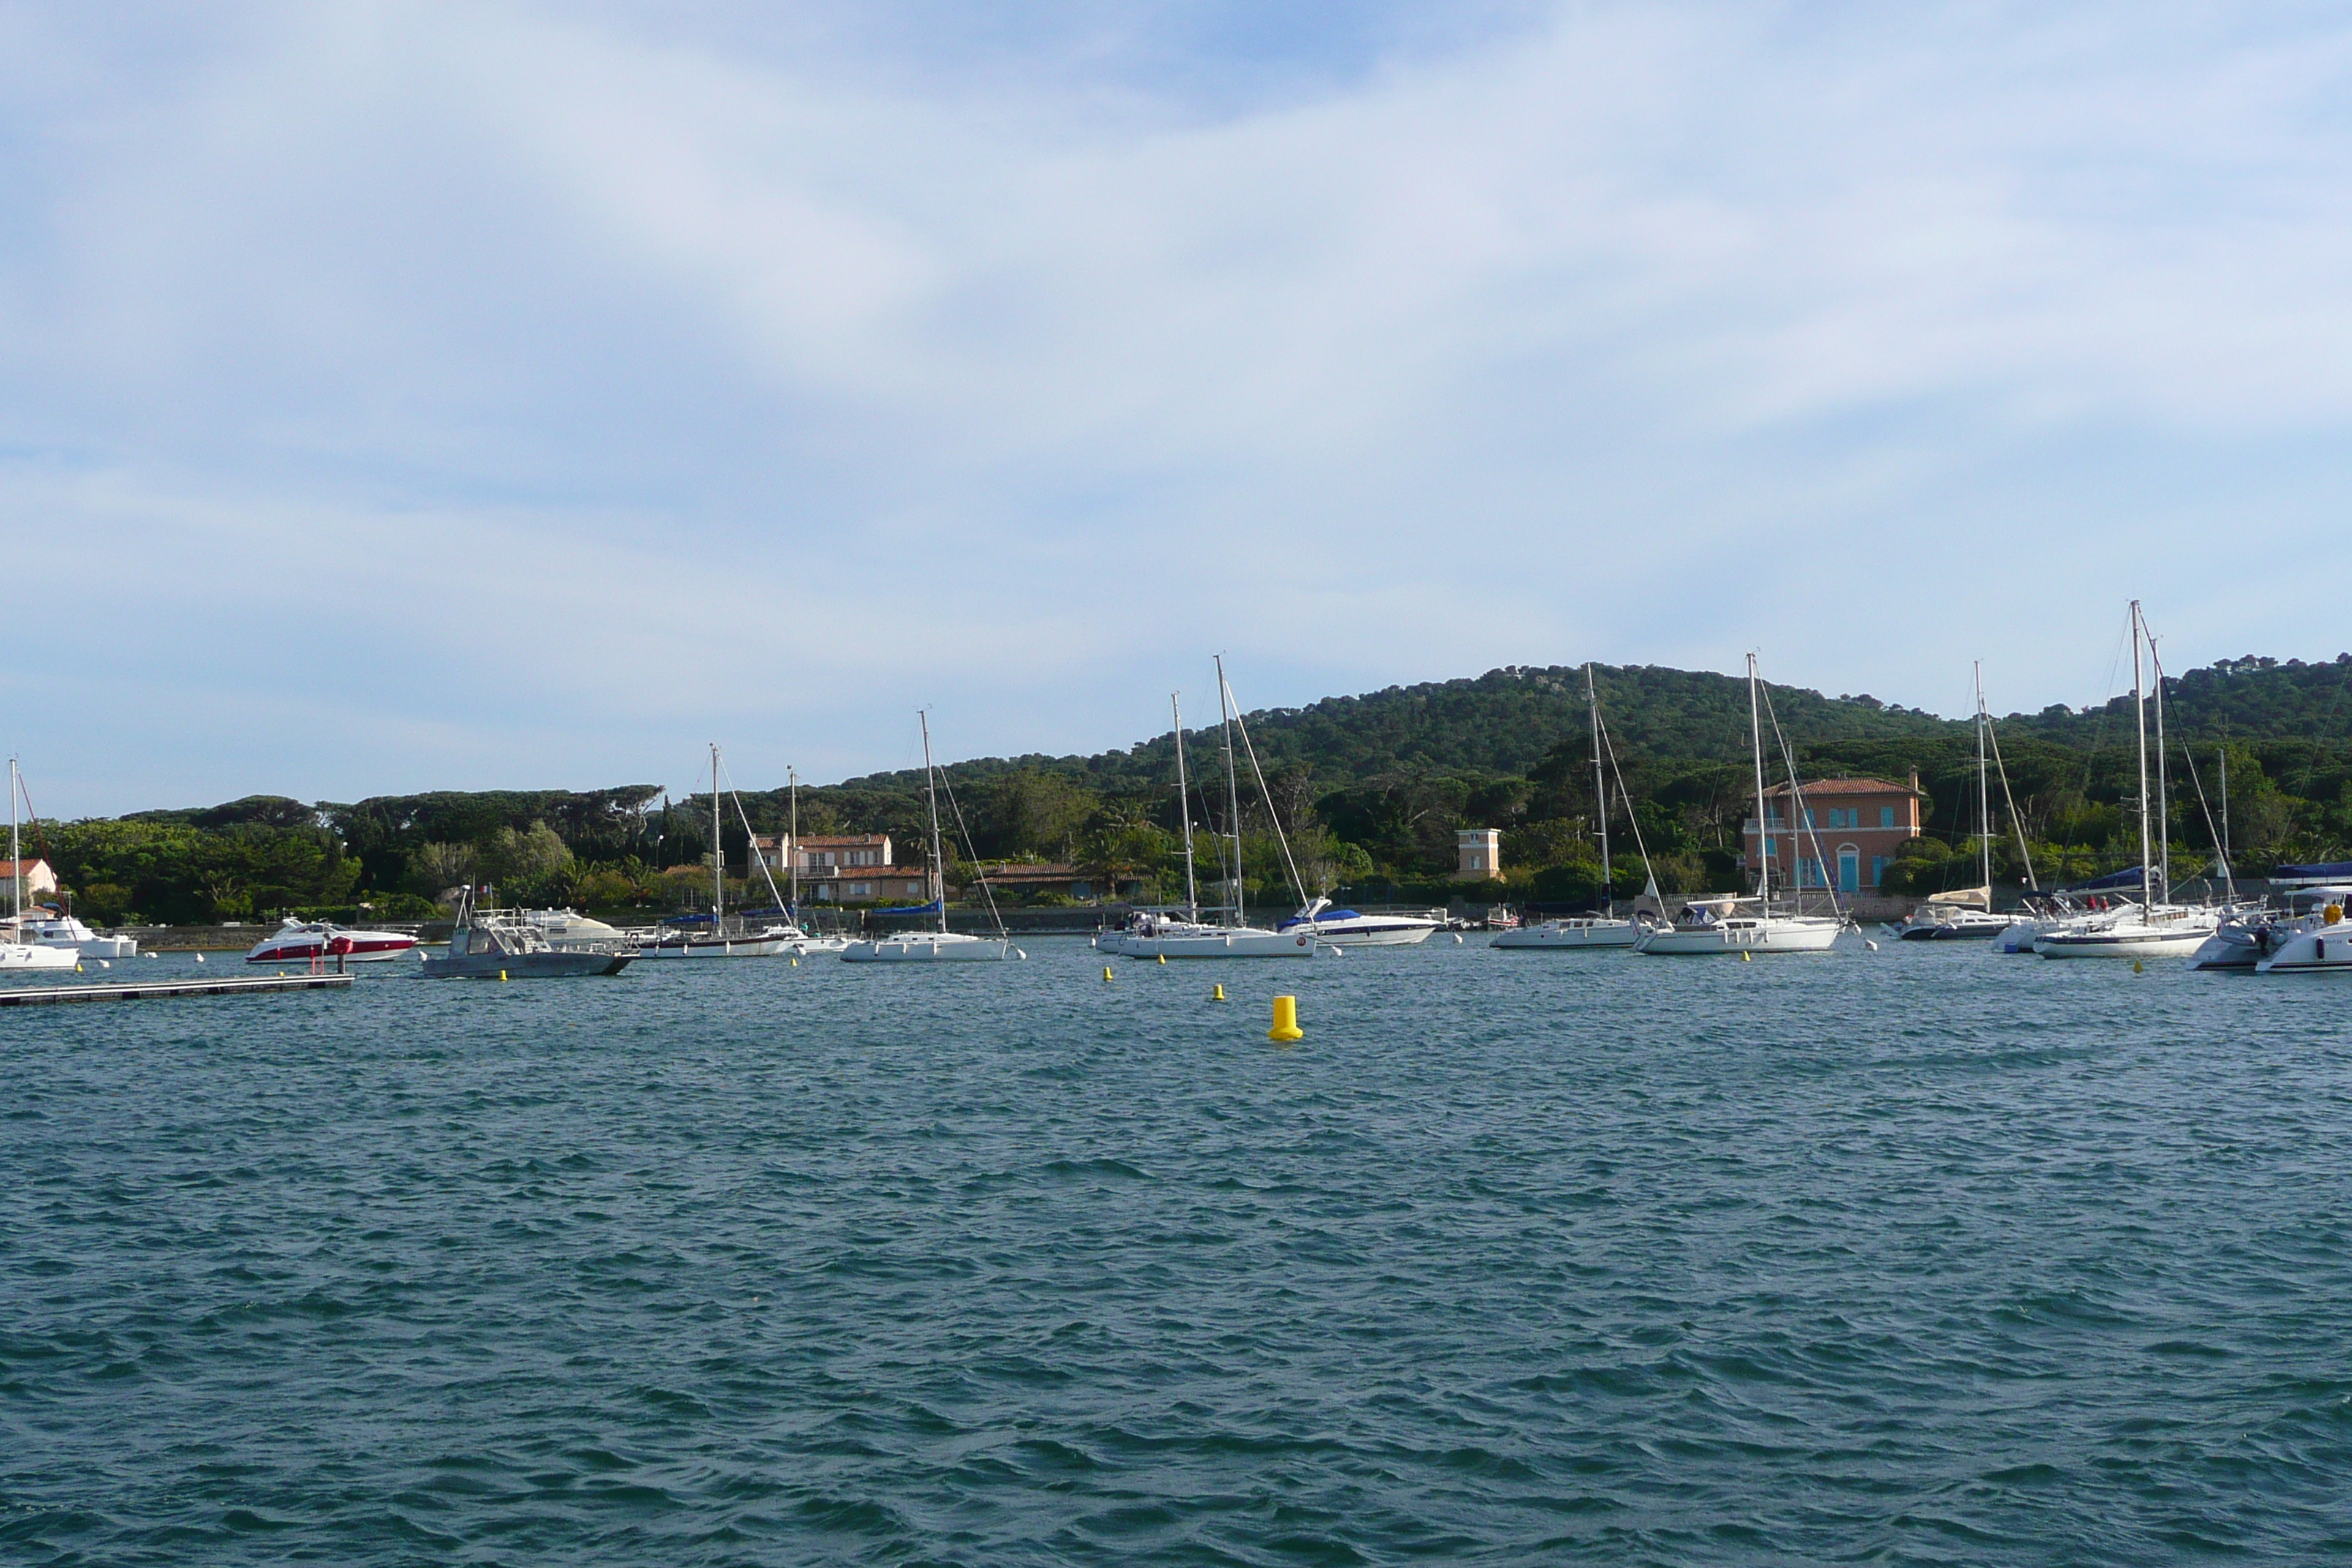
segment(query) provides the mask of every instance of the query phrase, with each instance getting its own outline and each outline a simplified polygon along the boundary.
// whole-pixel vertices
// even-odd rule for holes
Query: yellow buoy
[[[1108,984],[1113,980],[1113,972],[1110,966],[1104,966],[1102,979]]]
[[[1748,950],[1742,949],[1739,955],[1743,963],[1752,962],[1752,955]]]
[[[502,983],[507,982],[509,977],[506,970],[502,969],[499,973],[499,978]]]
[[[1227,998],[1222,983],[1213,986],[1212,1000],[1217,1002],[1225,1002]]]
[[[1270,1040],[1286,1043],[1297,1041],[1303,1037],[1303,1030],[1298,1026],[1296,996],[1277,995],[1273,1000],[1272,1026],[1267,1037]]]
[[[1164,966],[1166,963],[1166,954],[1163,952],[1158,955],[1158,962],[1160,965]]]
[[[2144,965],[2140,960],[2135,959],[2132,965],[2133,973],[2144,973]]]
[[[798,967],[798,960],[796,956],[791,960],[791,966],[794,967]]]

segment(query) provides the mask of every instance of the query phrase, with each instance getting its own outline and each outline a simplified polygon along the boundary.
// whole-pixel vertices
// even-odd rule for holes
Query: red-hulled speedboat
[[[289,917],[278,931],[256,945],[246,956],[247,963],[308,962],[323,958],[341,959],[350,962],[372,962],[394,959],[415,947],[417,938],[408,933],[349,929],[326,921],[306,922]]]

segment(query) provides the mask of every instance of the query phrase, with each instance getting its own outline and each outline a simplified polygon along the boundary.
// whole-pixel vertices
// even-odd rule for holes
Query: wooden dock
[[[64,984],[0,987],[0,1008],[107,1001],[128,1001],[216,994],[347,989],[354,977],[348,973],[309,974],[90,984]]]

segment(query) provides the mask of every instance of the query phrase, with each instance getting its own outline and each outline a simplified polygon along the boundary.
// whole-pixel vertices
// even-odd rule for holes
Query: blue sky
[[[1154,732],[1172,688],[1212,712],[1207,655],[1222,648],[1251,706],[1584,658],[1735,670],[1752,647],[1774,679],[1959,712],[1975,658],[2000,710],[2104,698],[2125,599],[2143,597],[2174,668],[2246,652],[2326,658],[2347,643],[2312,586],[2347,582],[2352,360],[2352,20],[2319,5],[0,5],[0,498],[17,585],[6,731],[47,811],[71,816],[280,792],[315,799],[429,788],[692,782],[702,742],[720,740],[745,785],[905,765],[923,703],[946,754],[1094,751]]]

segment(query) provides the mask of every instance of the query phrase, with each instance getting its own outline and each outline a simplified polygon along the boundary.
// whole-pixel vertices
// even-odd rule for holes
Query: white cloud
[[[0,133],[17,172],[0,185],[0,516],[79,592],[33,607],[34,636],[100,645],[132,690],[186,647],[239,718],[236,747],[165,745],[118,719],[34,717],[20,746],[71,753],[91,810],[272,787],[331,795],[419,784],[642,776],[730,728],[745,765],[853,771],[898,762],[907,709],[936,700],[965,751],[1093,748],[1146,731],[1163,689],[1227,647],[1245,696],[1266,701],[1583,656],[1728,667],[1757,643],[1779,677],[1949,707],[1979,651],[2005,702],[2085,701],[2127,592],[2178,628],[2173,663],[2246,650],[2331,654],[2271,613],[2272,545],[2310,578],[2347,565],[2331,515],[2352,388],[2352,229],[2340,187],[2349,26],[2315,8],[2255,19],[2213,5],[1883,8],[1583,5],[1407,34],[1205,43],[1148,8],[919,44],[842,11],[353,5],[217,10],[166,33],[136,14],[31,7],[7,14]],[[468,689],[466,639],[587,650],[596,684]],[[352,674],[282,655],[341,634],[402,658]]]

